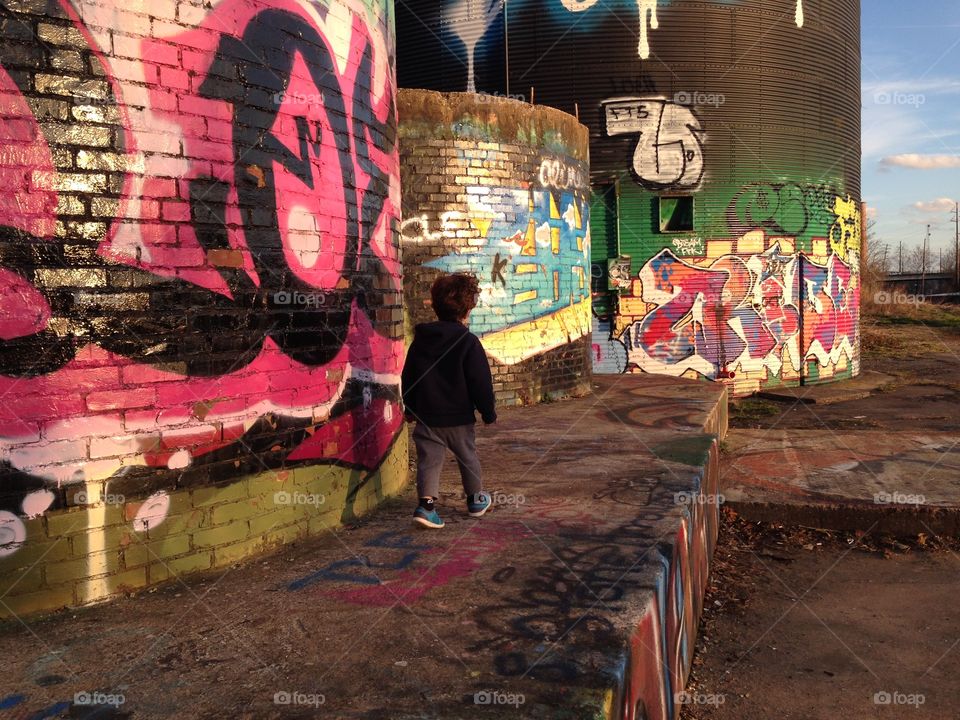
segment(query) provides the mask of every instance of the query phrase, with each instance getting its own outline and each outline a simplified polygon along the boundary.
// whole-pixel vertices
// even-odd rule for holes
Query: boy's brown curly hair
[[[463,273],[456,273],[437,277],[431,288],[432,307],[439,320],[457,322],[462,321],[477,304],[477,299],[480,293],[479,282],[475,276]]]

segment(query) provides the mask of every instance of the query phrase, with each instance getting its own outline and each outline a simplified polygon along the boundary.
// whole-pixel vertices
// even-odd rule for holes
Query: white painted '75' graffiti
[[[700,184],[704,171],[703,144],[703,126],[690,107],[674,103],[664,98],[618,97],[604,101],[607,135],[638,134],[639,138],[633,157],[633,169],[641,183],[654,189],[679,188],[692,188]]]

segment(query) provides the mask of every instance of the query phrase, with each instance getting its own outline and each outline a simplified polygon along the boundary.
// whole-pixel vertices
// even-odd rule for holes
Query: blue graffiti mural
[[[471,204],[469,215],[474,226],[480,229],[486,241],[481,244],[461,247],[456,252],[430,262],[426,266],[449,272],[472,271],[480,278],[482,293],[480,303],[471,316],[471,328],[480,335],[549,315],[590,297],[589,205],[583,197],[573,193],[542,190],[493,187],[482,189],[486,194]],[[468,187],[468,194],[479,189]]]

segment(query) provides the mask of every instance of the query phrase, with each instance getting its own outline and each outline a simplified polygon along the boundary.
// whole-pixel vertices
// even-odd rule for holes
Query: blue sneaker
[[[444,527],[444,523],[436,510],[428,511],[424,508],[418,506],[415,511],[413,520],[415,524],[418,524],[426,528],[439,529]]]
[[[488,492],[482,491],[467,498],[467,503],[469,515],[473,517],[481,517],[492,505],[492,499]]]

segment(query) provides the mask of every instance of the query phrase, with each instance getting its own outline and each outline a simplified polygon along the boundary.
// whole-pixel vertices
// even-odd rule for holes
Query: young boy
[[[481,471],[475,445],[475,409],[479,411],[485,424],[496,422],[493,385],[489,365],[479,339],[467,329],[466,324],[479,295],[479,283],[474,276],[463,274],[440,276],[431,287],[432,306],[438,321],[416,325],[414,340],[409,349],[402,373],[402,390],[407,420],[417,422],[413,435],[418,457],[417,486],[420,502],[414,514],[414,522],[428,528],[442,528],[444,524],[435,507],[439,492],[439,480],[446,450],[450,449],[457,458],[469,514],[474,517],[481,517],[492,504],[491,496],[483,490]]]

